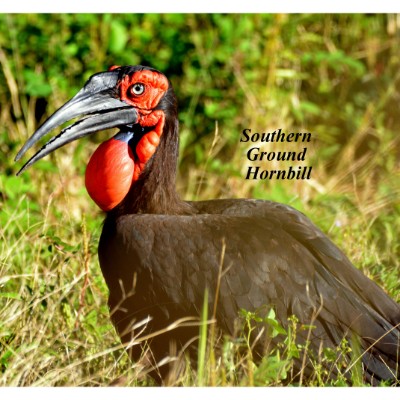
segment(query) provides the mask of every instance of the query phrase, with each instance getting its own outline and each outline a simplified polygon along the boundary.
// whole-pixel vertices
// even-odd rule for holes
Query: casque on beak
[[[18,175],[27,168],[50,153],[66,144],[82,137],[101,130],[112,128],[124,125],[135,124],[138,118],[136,110],[130,105],[119,99],[118,84],[119,73],[115,70],[96,74],[91,77],[80,91],[70,100],[49,117],[26,142],[16,156],[15,161],[18,161],[27,151],[45,135],[55,128],[72,119],[81,116],[85,117],[63,129],[59,134],[53,137],[34,155],[24,164],[17,174]]]

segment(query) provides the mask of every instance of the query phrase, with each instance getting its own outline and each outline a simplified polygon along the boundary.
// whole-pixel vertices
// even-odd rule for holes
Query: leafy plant
[[[234,197],[253,197],[276,200],[294,206],[312,218],[351,258],[353,263],[400,301],[400,274],[399,139],[400,121],[397,114],[399,78],[399,26],[397,16],[379,14],[215,15],[193,14],[1,14],[0,23],[0,385],[151,385],[138,365],[131,363],[121,346],[110,322],[107,307],[107,289],[100,272],[96,251],[103,218],[83,189],[84,164],[98,143],[111,133],[99,134],[63,148],[20,176],[14,177],[19,167],[13,160],[19,148],[45,118],[76,93],[89,76],[112,65],[135,64],[150,65],[161,70],[172,80],[179,102],[181,134],[178,191],[187,199]],[[257,364],[243,347],[249,346],[249,338],[222,338],[220,355],[208,348],[203,355],[214,361],[204,364],[201,380],[204,384],[233,385],[278,385],[289,375],[292,361],[302,349],[295,341],[300,326],[293,320],[284,331],[275,315],[270,314],[266,322],[283,345]],[[313,132],[308,161],[313,167],[312,180],[305,182],[281,181],[245,181],[244,170],[247,150],[239,140],[242,130],[249,127],[262,133],[280,128]],[[349,356],[348,342],[343,348],[325,350],[324,359],[315,362],[315,377],[308,385],[347,385],[345,378],[329,383],[326,363],[340,366],[344,355]],[[194,384],[199,376],[189,368],[177,384]],[[267,150],[279,150],[280,144],[274,143]],[[361,384],[359,376],[354,375],[354,384]],[[248,322],[258,316],[247,314]]]

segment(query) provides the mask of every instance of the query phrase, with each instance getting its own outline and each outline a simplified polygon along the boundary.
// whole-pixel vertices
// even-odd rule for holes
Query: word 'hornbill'
[[[99,246],[100,265],[109,289],[109,304],[113,322],[124,344],[142,335],[151,335],[186,317],[199,315],[207,287],[210,310],[217,301],[216,316],[219,328],[233,336],[239,310],[256,311],[262,317],[272,308],[285,328],[289,316],[296,315],[301,324],[312,324],[311,329],[298,332],[298,340],[311,342],[306,357],[317,357],[323,347],[336,348],[344,338],[359,340],[365,380],[374,384],[382,380],[398,380],[399,373],[400,306],[351,264],[344,254],[302,214],[288,206],[268,201],[240,199],[183,202],[175,191],[178,144],[177,103],[171,84],[163,74],[151,68],[140,66],[123,66],[93,75],[78,93],[47,120],[25,144],[17,156],[17,160],[42,137],[56,127],[78,116],[86,116],[63,130],[49,141],[23,166],[22,170],[65,144],[99,130],[118,127],[120,132],[99,146],[90,160],[86,172],[86,187],[91,197],[107,214]],[[151,362],[157,363],[169,354],[172,341],[179,350],[198,335],[198,326],[182,326],[153,337],[148,341]],[[255,353],[262,354],[266,345],[277,344],[279,337],[272,339],[259,334],[264,327],[262,322],[255,329]],[[309,363],[299,359],[294,371],[304,367],[303,376],[313,373]],[[131,357],[137,359],[143,349],[135,344],[129,350]]]

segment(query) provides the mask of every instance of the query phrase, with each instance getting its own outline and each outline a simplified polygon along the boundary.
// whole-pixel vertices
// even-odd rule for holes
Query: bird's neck
[[[186,202],[181,200],[176,190],[176,181],[178,150],[179,145],[178,140],[178,120],[165,121],[164,131],[157,149],[152,157],[146,164],[137,181],[133,183],[132,188],[120,205],[112,211],[118,215],[145,213],[150,214],[191,214],[190,207]]]

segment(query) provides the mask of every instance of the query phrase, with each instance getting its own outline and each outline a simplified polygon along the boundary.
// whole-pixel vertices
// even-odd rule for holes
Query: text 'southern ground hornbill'
[[[86,186],[91,197],[107,214],[99,245],[100,265],[110,291],[109,302],[112,320],[123,342],[128,344],[134,337],[162,330],[178,320],[199,315],[207,287],[210,310],[217,300],[216,320],[222,331],[233,335],[240,309],[257,312],[262,317],[272,308],[285,328],[289,317],[294,314],[302,324],[311,324],[313,329],[298,332],[298,339],[303,342],[309,339],[310,345],[306,357],[317,357],[323,347],[336,348],[344,338],[357,341],[361,349],[364,379],[374,384],[382,380],[399,380],[400,306],[373,282],[355,268],[340,250],[302,214],[288,206],[268,201],[238,199],[185,202],[176,193],[175,184],[178,150],[178,127],[176,99],[171,84],[163,74],[149,67],[137,66],[123,66],[93,75],[78,94],[58,110],[34,133],[16,156],[17,161],[42,137],[56,127],[78,116],[87,116],[65,128],[29,160],[21,171],[56,149],[74,140],[103,129],[117,127],[121,130],[112,138],[100,145],[90,160],[86,172]],[[198,335],[198,326],[187,326],[167,331],[148,340],[148,361],[156,363],[169,354],[171,348],[182,349]],[[269,339],[266,334],[258,335],[264,327],[261,322],[255,331],[255,353],[262,354],[264,347],[275,343],[280,338]],[[312,367],[300,357],[294,371],[304,368],[303,376],[311,375]],[[128,349],[132,358],[138,359],[143,349],[136,344]],[[159,369],[160,376],[166,376],[168,369]]]

